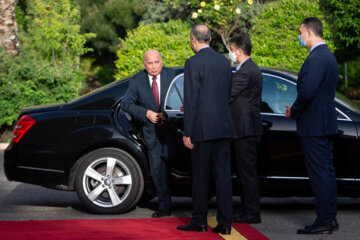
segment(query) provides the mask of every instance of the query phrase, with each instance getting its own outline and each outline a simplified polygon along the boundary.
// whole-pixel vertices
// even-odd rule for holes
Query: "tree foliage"
[[[87,38],[92,36],[92,34],[81,34],[80,29],[79,20],[80,14],[78,5],[72,0],[35,0],[31,2],[20,0],[19,7],[16,12],[17,16],[21,19],[20,24],[19,38],[20,42],[20,54],[17,56],[8,55],[0,48],[0,106],[0,129],[4,126],[11,126],[15,121],[21,109],[30,106],[62,102],[65,102],[78,96],[84,80],[83,76],[78,67],[80,55],[85,53],[88,49],[83,46]]]
[[[78,96],[83,83],[82,75],[68,63],[55,67],[53,63],[44,59],[33,53],[24,51],[20,56],[13,56],[6,54],[0,47],[0,106],[0,128],[3,126],[11,126],[16,120],[19,113],[22,108],[30,106],[48,104],[52,103],[65,102]]]
[[[116,55],[116,51],[120,42],[117,38],[121,37],[125,37],[127,29],[131,29],[135,28],[140,20],[142,15],[146,10],[144,6],[141,2],[133,0],[119,0],[115,1],[103,0],[82,0],[79,1],[81,8],[81,28],[84,33],[96,33],[96,37],[88,41],[88,45],[95,49],[98,52],[109,52]]]
[[[337,49],[336,55],[339,62],[345,62],[350,60],[355,59],[360,55],[360,1],[346,0],[320,0],[321,6],[325,13],[326,18],[331,25],[332,36],[333,36]]]
[[[84,57],[93,59],[91,67],[99,70],[95,73],[102,83],[107,83],[113,81],[114,70],[115,68],[114,62],[116,59],[116,52],[120,43],[119,37],[123,39],[126,35],[126,30],[128,30],[136,28],[143,14],[146,10],[145,6],[141,1],[135,0],[83,0],[78,1],[81,7],[81,31],[84,33],[95,33],[96,37],[89,40],[85,45],[93,49],[95,51],[87,53]],[[102,68],[98,68],[98,66],[102,66]]]
[[[207,25],[221,36],[222,42],[229,51],[229,38],[234,32],[238,33],[247,34],[253,23],[252,21],[254,16],[260,11],[260,4],[255,3],[251,0],[219,0],[215,1],[211,0],[190,0],[186,1],[178,0],[173,1],[171,0],[164,0],[176,8],[180,7],[186,4],[190,10],[192,19],[199,23],[203,23]]]
[[[360,80],[359,76],[360,72],[360,58],[358,55],[357,59],[352,59],[352,61],[347,62],[343,64],[339,64],[339,76],[338,87],[337,87],[340,92],[352,99],[355,99],[360,100]],[[347,84],[345,84],[345,75],[347,75]],[[347,71],[345,74],[345,64],[347,65],[346,69]]]
[[[332,26],[332,32],[336,41],[335,42],[339,47],[344,48],[352,46],[360,48],[360,1],[346,0],[320,0],[321,5],[324,9],[326,14],[326,18],[331,22]]]
[[[132,31],[128,31],[126,39],[121,39],[121,47],[117,53],[118,58],[116,61],[116,66],[117,70],[115,78],[119,79],[137,72],[143,69],[143,54],[150,49],[156,49],[161,53],[164,66],[183,66],[187,58],[194,54],[189,46],[190,26],[186,23],[184,23],[180,20],[172,20],[166,23],[157,23],[145,25],[140,23],[139,27]]]
[[[265,5],[260,15],[255,19],[253,28],[251,31],[251,38],[253,46],[252,57],[257,64],[264,66],[274,66],[281,67],[296,71],[299,71],[302,64],[309,53],[307,49],[300,46],[298,42],[299,28],[303,19],[308,17],[315,16],[322,20],[324,27],[324,39],[327,43],[332,51],[334,51],[335,47],[332,41],[329,25],[324,19],[324,15],[320,8],[319,1],[299,0],[280,0],[278,1],[269,3]]]
[[[29,41],[25,43],[26,47],[36,51],[38,53],[45,59],[51,60],[56,65],[60,63],[63,65],[70,62],[75,65],[79,63],[79,56],[90,50],[91,49],[83,47],[87,39],[96,36],[92,33],[82,34],[80,32],[80,15],[78,6],[70,0],[34,0],[32,3],[27,5],[27,22],[28,20],[27,32]]]
[[[183,4],[178,6],[177,8],[174,8],[169,4],[162,0],[142,0],[143,3],[147,10],[142,16],[142,18],[141,22],[145,24],[148,24],[160,22],[167,22],[171,20],[172,19],[180,19],[184,21],[186,21],[189,15],[189,11],[185,13],[187,7],[188,6]]]

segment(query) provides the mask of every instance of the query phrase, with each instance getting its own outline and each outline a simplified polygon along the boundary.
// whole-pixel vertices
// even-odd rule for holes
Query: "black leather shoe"
[[[225,228],[219,224],[214,228],[213,227],[212,232],[217,233],[218,233],[225,235],[230,235],[231,233],[231,227],[229,228]]]
[[[198,225],[191,223],[187,224],[189,225],[181,225],[177,227],[177,230],[188,231],[194,231],[203,232],[207,232],[207,225]]]
[[[235,217],[234,218],[234,222],[241,223],[246,223],[250,224],[261,223],[261,219],[260,216],[250,216],[244,215],[240,215]]]
[[[233,218],[234,219],[240,217],[246,217],[247,215],[246,214],[241,212],[240,214],[236,214]]]
[[[332,224],[334,228],[333,227],[333,231],[338,231],[339,229],[339,225],[336,219],[334,220],[332,220],[331,224]],[[305,228],[310,228],[314,226],[315,225],[309,225],[305,226]]]
[[[336,219],[331,222],[334,227],[334,229],[332,230],[337,231],[339,230],[339,225],[337,220]]]
[[[158,210],[156,210],[152,215],[153,218],[158,218],[166,216],[170,216],[171,214],[171,210],[164,211]]]
[[[330,234],[335,230],[335,226],[331,223],[330,224],[320,225],[316,225],[308,226],[303,229],[299,229],[297,230],[297,234]]]

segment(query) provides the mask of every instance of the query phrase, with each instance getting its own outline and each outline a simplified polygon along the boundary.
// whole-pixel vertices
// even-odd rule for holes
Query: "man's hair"
[[[195,24],[191,29],[191,36],[195,38],[198,42],[203,43],[210,43],[211,39],[211,32],[209,28],[205,25],[201,24]]]
[[[322,38],[323,36],[323,25],[321,21],[318,18],[314,17],[310,17],[303,20],[302,20],[301,24],[304,24],[305,27],[310,30],[317,36]]]
[[[245,54],[249,56],[251,55],[251,51],[252,47],[251,41],[249,37],[245,35],[237,35],[230,39],[230,45],[234,45],[235,48],[238,49],[240,48]]]

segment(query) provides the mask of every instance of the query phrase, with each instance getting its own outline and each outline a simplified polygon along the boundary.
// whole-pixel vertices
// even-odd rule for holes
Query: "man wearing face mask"
[[[336,218],[337,211],[336,207],[337,199],[337,190],[335,172],[333,164],[333,155],[332,150],[334,138],[338,131],[337,124],[337,120],[334,101],[338,75],[338,67],[335,57],[323,40],[323,27],[321,21],[317,18],[311,17],[303,20],[300,27],[299,44],[310,49],[309,55],[303,64],[298,75],[297,88],[298,95],[294,103],[290,106],[286,105],[286,117],[296,119],[298,136],[300,136],[304,155],[306,169],[309,176],[310,184],[315,195],[315,205],[317,217],[313,224],[297,231],[298,234],[330,233],[339,227]]]
[[[237,135],[237,139],[233,142],[236,156],[236,171],[241,199],[241,205],[239,213],[234,218],[234,222],[245,223],[261,223],[260,213],[259,194],[259,189],[257,173],[257,150],[262,134],[262,125],[260,113],[260,109],[262,90],[262,86],[263,80],[261,71],[258,66],[254,63],[250,57],[252,47],[250,37],[243,35],[238,35],[230,40],[230,51],[229,56],[232,62],[238,63],[236,70],[232,77],[232,86],[230,100],[230,108]]]
[[[163,67],[160,53],[155,50],[149,50],[144,53],[143,61],[145,69],[137,74],[130,80],[128,89],[121,103],[121,109],[134,117],[141,123],[142,127],[143,137],[147,146],[150,169],[150,171],[157,194],[159,207],[151,216],[155,218],[167,216],[171,215],[170,207],[171,205],[171,198],[168,177],[168,170],[163,158],[163,148],[166,141],[166,126],[165,117],[161,110],[161,106],[163,102],[171,81],[175,76],[175,70],[169,68]]]

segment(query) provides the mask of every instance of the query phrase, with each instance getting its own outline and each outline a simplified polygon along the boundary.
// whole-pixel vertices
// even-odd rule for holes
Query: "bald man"
[[[231,85],[231,67],[229,62],[226,58],[209,47],[211,39],[211,34],[210,30],[207,26],[199,24],[192,27],[190,38],[190,44],[192,49],[196,54],[186,61],[184,71],[184,135],[183,140],[185,147],[191,149],[193,186],[192,193],[194,209],[190,223],[186,225],[178,226],[177,230],[207,232],[207,207],[208,193],[210,182],[210,172],[212,171],[216,182],[217,218],[218,225],[211,231],[216,233],[227,234],[231,234],[232,212],[232,195],[230,147],[230,140],[236,136],[231,116],[229,104]]]
[[[163,159],[162,153],[166,131],[165,116],[161,111],[161,107],[163,103],[166,93],[171,81],[175,76],[175,70],[163,67],[160,53],[155,50],[149,50],[145,52],[143,59],[145,69],[140,72],[130,79],[129,87],[123,98],[121,105],[121,109],[128,113],[142,124],[143,135],[148,151],[148,156],[150,168],[150,173],[152,177],[158,198],[158,209],[151,216],[155,218],[171,215],[171,198],[169,186],[168,171],[167,166]]]

